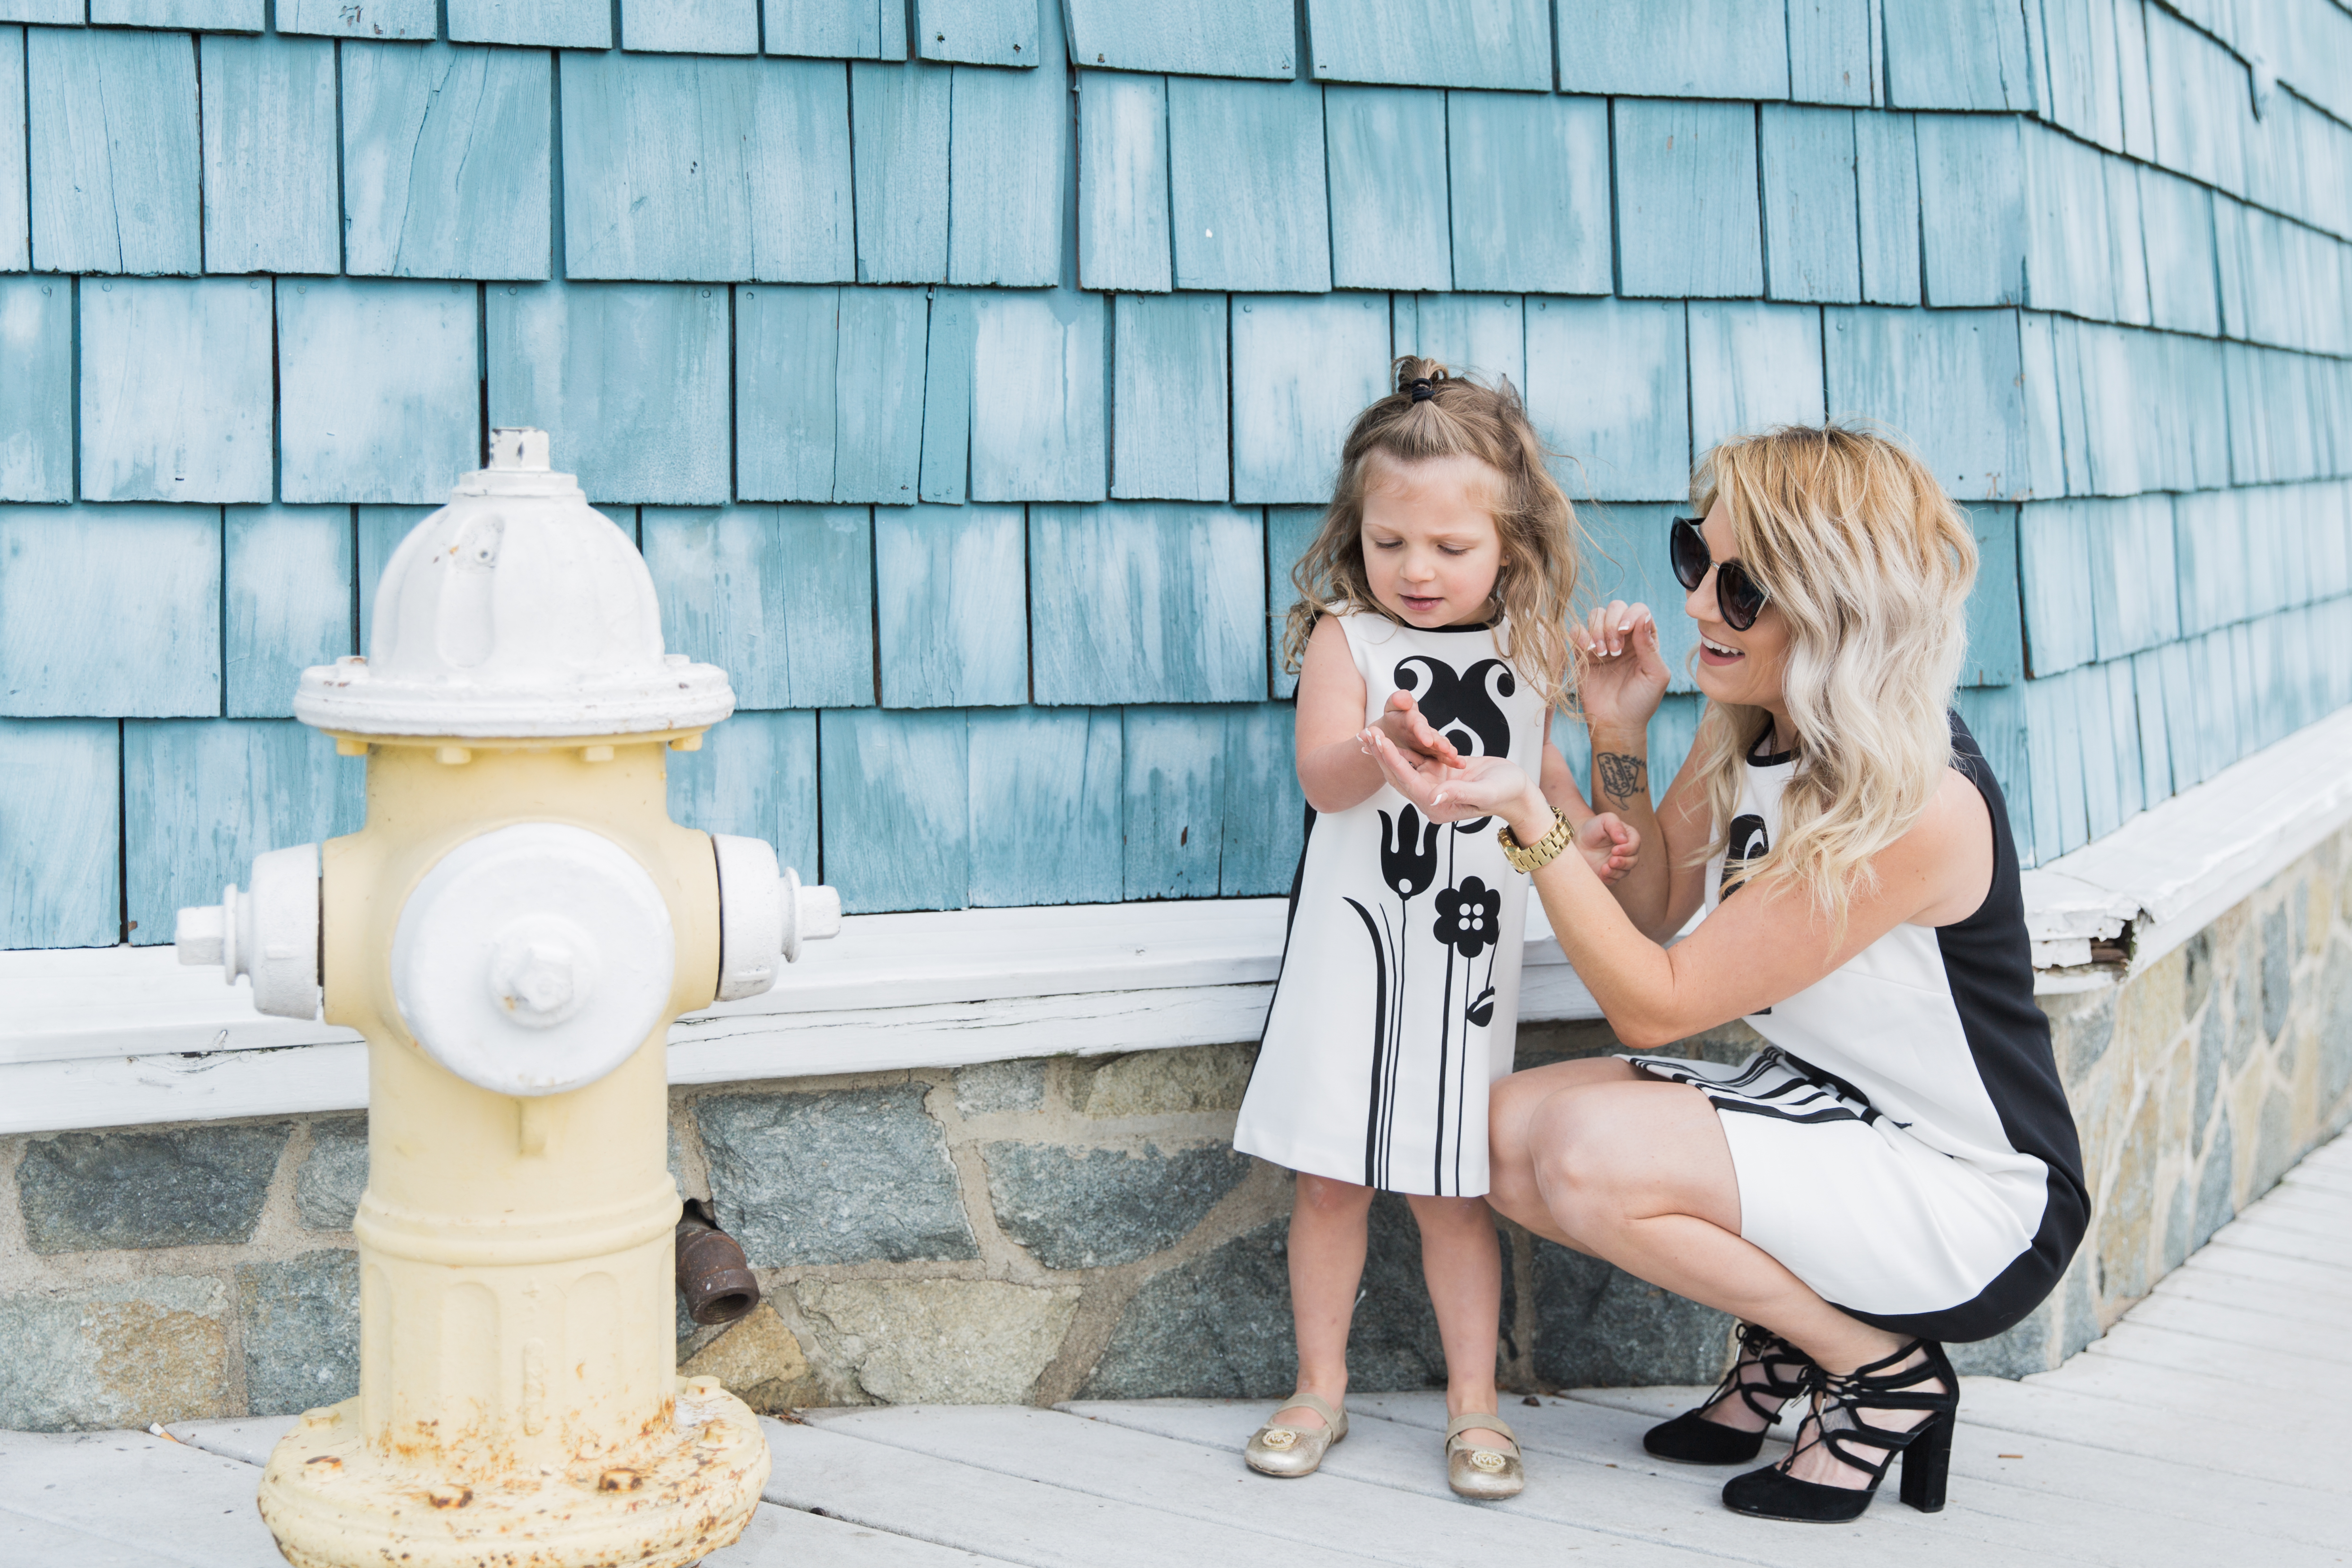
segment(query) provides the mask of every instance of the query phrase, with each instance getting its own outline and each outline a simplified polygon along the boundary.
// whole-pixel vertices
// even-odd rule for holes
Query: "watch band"
[[[1496,835],[1506,859],[1515,869],[1523,873],[1532,873],[1557,858],[1573,840],[1573,829],[1564,813],[1555,807],[1553,823],[1549,830],[1532,845],[1522,846],[1507,824],[1499,829]]]

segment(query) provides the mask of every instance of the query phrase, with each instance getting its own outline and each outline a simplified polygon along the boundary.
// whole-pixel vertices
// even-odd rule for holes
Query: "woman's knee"
[[[1528,1176],[1547,1205],[1573,1231],[1580,1232],[1618,1216],[1624,1207],[1631,1164],[1628,1134],[1638,1136],[1638,1118],[1625,1114],[1636,1108],[1626,1095],[1607,1093],[1597,1086],[1584,1092],[1556,1094],[1536,1108],[1527,1125]]]

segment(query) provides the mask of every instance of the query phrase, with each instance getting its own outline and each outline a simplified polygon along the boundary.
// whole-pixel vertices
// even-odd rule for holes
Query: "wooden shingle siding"
[[[743,499],[912,504],[919,497],[928,302],[919,290],[747,286],[735,294],[735,492]]]
[[[1790,68],[1790,97],[1798,102],[1864,107],[1883,100],[1876,16],[1880,0],[1787,0],[1786,19]]]
[[[642,548],[661,603],[666,645],[676,651],[732,650],[729,667],[739,709],[842,708],[869,706],[875,701],[871,513],[865,507],[738,505],[686,510],[648,506],[643,512]]]
[[[934,289],[926,361],[919,499],[928,503],[961,504],[968,489],[970,431],[977,325],[977,303],[972,294],[961,290]]]
[[[153,279],[95,278],[79,290],[81,496],[95,501],[264,502],[272,498],[271,287],[267,279]]]
[[[1107,303],[1099,295],[1056,291],[986,293],[974,297],[975,328],[971,362],[970,497],[974,501],[1099,500],[1108,495],[1105,376]]]
[[[1774,299],[1853,304],[1863,298],[1853,113],[1843,110],[1795,108],[1767,104],[1760,109],[1760,145],[1767,290]]]
[[[1295,566],[1319,532],[1326,514],[1322,507],[1274,507],[1265,509],[1270,693],[1274,697],[1286,701],[1295,695],[1298,673],[1284,667],[1282,644],[1289,609],[1300,597],[1291,576]]]
[[[2167,167],[2203,183],[2235,193],[2245,188],[2245,132],[2251,121],[2251,82],[2244,65],[2219,44],[2160,5],[2147,7],[2147,36],[2155,157]]]
[[[0,361],[8,370],[0,379],[0,501],[60,502],[75,497],[75,281],[63,277],[0,277]]]
[[[1764,293],[1755,107],[1746,104],[1618,99],[1612,104],[1619,264],[1618,292],[1630,297],[1754,298]]]
[[[715,55],[751,55],[760,52],[760,0],[624,0],[620,6],[621,47],[625,50]]]
[[[0,858],[0,948],[111,946],[120,939],[120,726],[110,720],[0,720],[0,840],[10,851]]]
[[[1117,709],[977,708],[969,714],[969,819],[972,826],[968,898],[973,906],[1007,906],[1117,901],[1124,896],[1123,795],[1123,715]]]
[[[0,6],[0,16],[12,23],[78,27],[85,22],[87,0],[5,0]]]
[[[215,273],[334,274],[341,269],[337,183],[335,44],[325,39],[212,37],[199,39],[205,271]]]
[[[348,43],[341,47],[344,232],[343,270],[356,276],[534,281],[550,277],[551,257],[551,57],[549,52],[434,44],[419,47]]]
[[[1875,305],[1915,306],[1922,300],[1922,256],[1921,216],[1915,118],[1910,114],[1874,113],[1854,118],[1858,231],[1863,301]]]
[[[969,904],[972,834],[968,768],[968,722],[962,710],[898,711],[827,710],[819,716],[820,793],[824,803],[822,864],[824,880],[840,890],[845,904],[862,911],[960,908]]]
[[[1223,295],[1117,296],[1114,306],[1114,416],[1111,494],[1117,498],[1223,501],[1230,491],[1228,424],[1228,301]]]
[[[131,722],[124,725],[122,788],[125,896],[134,945],[169,945],[180,907],[218,902],[223,885],[247,883],[252,856],[268,848],[320,841],[360,828],[363,816],[363,766],[356,759],[336,759],[331,738],[292,720],[226,720],[208,722]]]
[[[1173,286],[1168,169],[1166,86],[1161,78],[1087,69],[1078,74],[1078,283],[1088,289],[1164,293]]]
[[[613,47],[611,0],[446,0],[446,37],[451,41],[572,49],[604,49]]]
[[[1966,507],[1979,552],[1978,578],[1969,598],[1967,655],[1959,680],[1963,686],[2001,686],[2023,680],[2024,671],[2019,584],[2019,507],[2011,504],[1979,502]]]
[[[1058,64],[1060,57],[1059,8],[1054,0],[913,0],[913,23],[918,54],[924,59],[997,67],[1034,68],[1048,55]]]
[[[1526,395],[1525,300],[1517,295],[1455,294],[1394,295],[1391,311],[1391,338],[1394,355],[1412,354],[1444,362],[1453,374],[1468,376],[1491,386],[1507,378]]]
[[[1239,897],[1286,894],[1291,891],[1301,857],[1306,802],[1297,774],[1295,749],[1295,710],[1287,704],[1255,704],[1224,708],[1223,834],[1220,849],[1219,895]]]
[[[2113,310],[2116,320],[2137,326],[2152,324],[2150,263],[2145,240],[2145,223],[2141,206],[2140,169],[2117,158],[2100,159],[2106,198],[2106,229],[2114,290]]]
[[[2089,543],[2097,655],[2102,661],[2120,658],[2177,640],[2182,631],[2176,570],[2174,500],[2162,494],[2100,503],[2090,515]]]
[[[1218,894],[1224,815],[1225,709],[1195,706],[1129,707],[1125,715],[1123,761],[1123,896],[1129,900],[1212,897]]]
[[[2017,0],[1898,0],[1882,6],[1886,67],[1886,103],[1903,109],[2029,111],[2035,108],[2035,72],[2031,63],[2023,9]]]
[[[1025,526],[1023,507],[977,505],[960,507],[925,507],[878,509],[875,515],[873,558],[882,706],[894,708],[1012,706],[1027,702],[1029,658],[1025,609]]]
[[[1310,84],[1270,84],[1172,77],[1167,82],[1170,175],[1176,287],[1190,289],[1322,292],[1331,287],[1322,89]]]
[[[1329,188],[1332,278],[1338,288],[1447,289],[1452,284],[1447,206],[1446,94],[1435,89],[1335,86],[1325,89],[1326,164]]]
[[[262,33],[267,24],[265,0],[91,0],[89,20],[96,27],[194,29],[208,33]]]
[[[1265,557],[1260,513],[1213,506],[1115,503],[1096,507],[1034,506],[1028,508],[1032,700],[1045,706],[1262,701],[1266,685]]]
[[[2092,509],[2097,503],[2053,500],[2022,507],[2019,527],[2019,568],[2029,669],[2036,680],[2050,677],[2091,662],[2096,655],[2094,613]]]
[[[193,274],[201,271],[200,159],[194,42],[184,33],[33,28],[26,35],[33,266],[43,272]]]
[[[1328,498],[1345,434],[1362,408],[1390,390],[1388,370],[1391,350],[1390,311],[1385,295],[1334,294],[1323,297],[1235,296],[1231,309],[1234,396],[1233,496],[1237,502],[1306,503]]]
[[[547,430],[591,497],[624,503],[715,506],[727,500],[730,488],[728,289],[688,285],[544,284],[496,287],[488,291],[486,329],[488,402],[491,425],[530,425]]]
[[[373,654],[373,603],[384,567],[394,550],[414,528],[437,508],[421,506],[361,506],[354,508],[356,517],[359,632],[357,651],[364,654]]]
[[[1687,504],[1615,504],[1580,507],[1580,518],[1591,543],[1578,596],[1582,604],[1598,607],[1618,600],[1649,605],[1658,623],[1662,656],[1669,673],[1669,691],[1679,693],[1696,691],[1689,667],[1697,645],[1696,623],[1680,611],[1686,594],[1673,574],[1669,549],[1672,519],[1687,512]]]
[[[2024,298],[2027,234],[2025,180],[2020,121],[2011,118],[1923,113],[1916,117],[1926,302],[1939,308],[2017,304]]]
[[[1785,6],[1744,0],[1555,0],[1559,86],[1565,91],[1665,98],[1697,98],[1757,100],[1787,99],[1790,83]]]
[[[25,28],[17,26],[0,26],[0,272],[23,272],[30,267],[29,172],[26,159],[26,84],[25,73]]]
[[[838,62],[640,56],[569,53],[561,60],[565,275],[576,278],[846,282],[855,277],[847,70]]]
[[[0,717],[214,716],[221,712],[221,514],[215,507],[126,506],[0,507]]]
[[[939,282],[948,276],[950,71],[921,64],[859,64],[849,66],[856,193],[857,281],[869,284]]]
[[[273,14],[274,30],[279,34],[327,36],[359,40],[434,40],[438,34],[439,19],[436,0],[365,0],[359,5],[348,0],[278,0]]]
[[[1062,0],[1067,16],[1069,59],[1080,67],[1219,77],[1291,80],[1297,75],[1296,0]]]
[[[355,538],[352,509],[347,507],[230,507],[225,509],[223,645],[226,715],[231,718],[292,717],[292,699],[302,671],[353,653]]]
[[[1957,500],[2012,499],[2023,485],[2024,444],[2019,329],[2015,314],[2008,311],[1927,311],[1825,307],[1825,371],[1828,413],[1833,418],[1865,414],[1905,434]]]
[[[2117,0],[2039,0],[2047,70],[2043,109],[2053,123],[2089,141],[2118,152],[2124,150],[2124,105],[2116,25]]]
[[[859,60],[903,61],[908,57],[905,0],[762,0],[762,28],[765,49],[769,54]]]
[[[2102,155],[2057,131],[2028,125],[2022,137],[2025,291],[2019,297],[2032,308],[2063,312],[2098,320],[2112,320],[2116,315],[2116,250],[2110,225],[2111,215]],[[1948,239],[1953,214],[1938,202],[1938,234]],[[1931,117],[1941,131],[1950,123],[1942,117]],[[1997,303],[1991,299],[1966,299],[1961,303]]]
[[[697,753],[667,753],[667,807],[672,818],[711,832],[764,839],[776,848],[781,863],[796,869],[805,883],[818,878],[821,850],[818,827],[817,715],[809,711],[740,711],[709,733]]]
[[[1546,0],[1303,0],[1314,51],[1310,66],[1314,78],[1331,81],[1548,92],[1552,88],[1550,6]]]
[[[1601,295],[1612,291],[1612,263],[1608,109],[1603,99],[1471,92],[1448,93],[1446,139],[1450,168],[1453,287],[1465,290]]]
[[[1532,416],[1549,447],[1567,460],[1559,476],[1574,500],[1664,500],[1687,498],[1691,455],[1685,308],[1681,302],[1529,299],[1526,318],[1528,400]]]
[[[440,503],[456,476],[479,463],[484,437],[479,417],[478,300],[476,286],[433,283],[279,280],[276,289],[279,391],[279,499],[288,502]]]
[[[950,283],[1016,287],[1063,284],[1065,198],[1074,133],[1073,111],[1065,73],[1061,69],[1009,71],[976,66],[956,66],[952,72],[950,149],[951,204],[948,277]]]
[[[1687,307],[1692,452],[1696,463],[1718,441],[1787,423],[1820,424],[1825,417],[1822,313],[1817,308],[1750,302],[1694,302]]]

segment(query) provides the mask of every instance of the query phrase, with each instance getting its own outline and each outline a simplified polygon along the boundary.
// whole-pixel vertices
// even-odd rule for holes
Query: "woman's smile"
[[[1736,663],[1746,656],[1743,651],[1714,641],[1702,634],[1699,638],[1702,662],[1709,664],[1721,665]]]

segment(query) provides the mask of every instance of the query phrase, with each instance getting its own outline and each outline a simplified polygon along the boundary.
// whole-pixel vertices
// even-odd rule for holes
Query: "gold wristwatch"
[[[1555,807],[1553,823],[1549,830],[1531,846],[1522,846],[1507,825],[1499,829],[1496,835],[1507,861],[1517,871],[1531,873],[1558,857],[1573,841],[1573,829],[1564,813]]]

